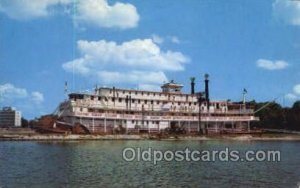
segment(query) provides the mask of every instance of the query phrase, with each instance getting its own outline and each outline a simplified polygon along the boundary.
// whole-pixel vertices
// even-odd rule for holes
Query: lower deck
[[[80,124],[87,128],[90,133],[101,133],[110,134],[121,133],[125,134],[138,133],[159,133],[168,131],[182,133],[197,133],[205,131],[207,133],[243,133],[251,131],[251,122],[255,121],[250,118],[246,119],[245,117],[239,120],[233,119],[226,119],[226,121],[222,121],[219,119],[211,118],[213,119],[187,120],[159,120],[151,119],[153,120],[145,119],[120,119],[98,118],[92,118],[77,116],[76,117],[72,116],[73,117],[64,117],[64,121],[71,125]]]

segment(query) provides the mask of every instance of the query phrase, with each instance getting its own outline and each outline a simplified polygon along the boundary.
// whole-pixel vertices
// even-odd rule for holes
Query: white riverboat
[[[125,89],[110,87],[100,87],[89,93],[73,92],[68,94],[68,99],[60,104],[55,113],[59,118],[58,123],[72,126],[80,124],[83,127],[90,133],[104,133],[111,134],[123,130],[124,133],[139,133],[143,132],[152,133],[157,133],[174,128],[182,130],[187,133],[195,133],[199,132],[206,133],[243,133],[251,131],[251,123],[260,120],[254,115],[254,111],[248,106],[246,102],[235,103],[228,100],[220,101],[209,100],[208,74],[205,77],[205,92],[194,93],[195,79],[191,77],[191,92],[187,94],[182,92],[183,85],[174,82],[173,80],[161,86],[162,92]]]

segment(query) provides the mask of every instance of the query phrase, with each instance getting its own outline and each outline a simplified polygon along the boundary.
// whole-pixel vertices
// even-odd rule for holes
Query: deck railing
[[[154,107],[146,105],[143,109],[142,107],[131,106],[131,108],[128,106],[105,106],[97,104],[83,103],[76,103],[72,105],[75,107],[82,107],[94,110],[95,111],[103,109],[117,110],[121,110],[140,111],[144,111],[167,112],[173,112],[192,113],[198,113],[200,108],[196,107],[191,108],[189,107],[180,107],[172,108]],[[205,108],[200,111],[204,114],[212,113],[221,114],[253,114],[255,110],[251,109],[238,109],[230,110],[214,109],[210,109],[209,111]]]

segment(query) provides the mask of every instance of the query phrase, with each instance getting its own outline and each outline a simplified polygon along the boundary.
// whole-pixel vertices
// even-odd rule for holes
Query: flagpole
[[[246,97],[247,91],[244,87],[243,94],[243,104],[247,103],[246,102]]]
[[[245,112],[246,108],[246,97],[247,91],[244,87],[243,92],[243,114]]]

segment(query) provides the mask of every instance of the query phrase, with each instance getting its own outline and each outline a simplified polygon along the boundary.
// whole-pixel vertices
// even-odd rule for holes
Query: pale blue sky
[[[149,88],[158,89],[161,82],[172,79],[185,85],[184,91],[189,93],[189,77],[196,76],[196,90],[203,90],[203,73],[209,73],[211,81],[211,98],[216,99],[230,99],[236,101],[241,100],[243,88],[248,89],[248,100],[264,101],[271,100],[279,96],[285,96],[285,104],[289,105],[300,98],[300,1],[253,0],[249,1],[235,0],[155,0],[151,1],[129,0],[115,1],[95,0],[55,0],[51,1],[29,0],[25,1],[15,0],[0,0],[0,89],[1,95],[0,106],[14,106],[21,110],[26,118],[33,118],[53,111],[64,98],[64,81],[68,82],[69,90],[74,91],[92,89],[96,84],[100,85],[145,89]]]

